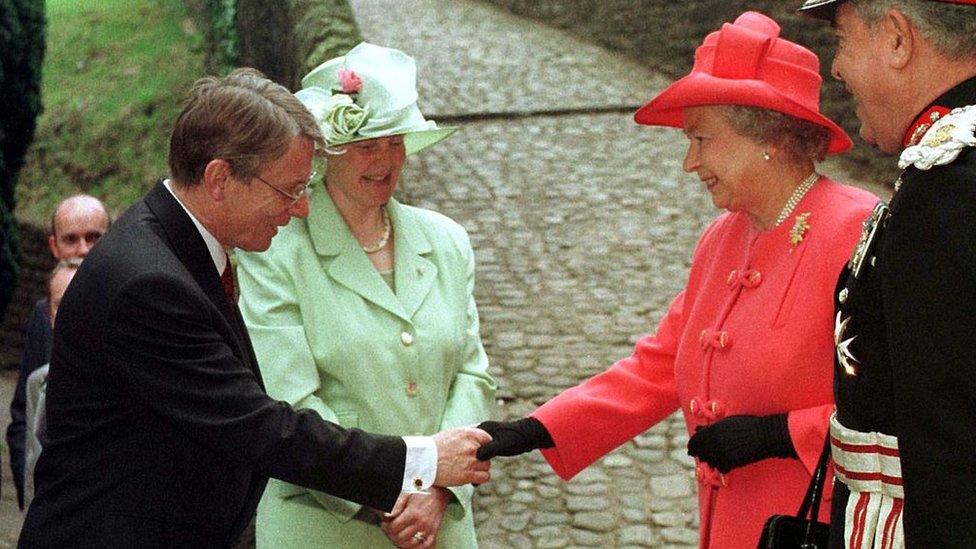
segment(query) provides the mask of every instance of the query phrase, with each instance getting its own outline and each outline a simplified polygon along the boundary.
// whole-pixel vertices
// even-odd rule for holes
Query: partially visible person
[[[52,256],[58,260],[86,257],[97,241],[103,236],[110,226],[110,219],[102,202],[93,196],[79,194],[65,199],[59,203],[52,215],[48,243]]]
[[[485,482],[490,478],[489,464],[475,459],[475,450],[491,437],[476,428],[460,428],[422,437],[377,435],[329,422],[312,410],[297,410],[266,395],[263,380],[236,303],[236,291],[226,249],[266,250],[280,227],[308,212],[307,190],[316,147],[325,145],[314,118],[290,92],[252,69],[239,69],[224,77],[201,78],[194,85],[170,135],[169,179],[161,181],[123,215],[86,258],[67,290],[59,308],[46,393],[44,449],[35,468],[35,494],[19,538],[19,547],[230,547],[250,521],[270,476],[390,512],[401,492]]]
[[[33,470],[42,449],[42,442],[44,427],[44,397],[49,365],[45,364],[30,374],[26,382],[25,435],[25,455],[23,508],[29,507],[34,492]],[[56,320],[56,314],[62,298],[80,263],[82,258],[73,258],[59,261],[49,276],[48,287],[49,318],[52,326]]]
[[[976,0],[810,0],[800,10],[832,22],[838,44],[831,72],[853,95],[862,138],[886,154],[898,154],[901,169],[889,207],[882,203],[865,226],[864,234],[837,283],[835,394],[838,409],[831,423],[832,455],[837,471],[832,518],[832,547],[973,547],[976,542],[976,411],[976,367],[970,345],[976,340],[976,249],[971,232],[976,206]]]
[[[309,217],[291,221],[268,252],[239,254],[241,306],[270,395],[299,408],[308,408],[341,425],[382,433],[410,432],[426,434],[483,421],[489,418],[495,389],[479,334],[479,319],[473,295],[475,259],[465,229],[443,215],[399,203],[393,197],[407,156],[442,140],[455,131],[426,120],[418,109],[414,60],[399,50],[361,43],[343,56],[322,64],[303,79],[303,89],[295,94],[316,116],[327,144],[322,189],[311,196]],[[347,500],[273,479],[257,510],[256,535],[258,547],[477,547],[471,504],[473,487],[431,488],[429,494],[402,494],[389,514]]]
[[[538,448],[555,472],[566,480],[680,408],[690,436],[687,452],[696,458],[700,516],[700,547],[714,549],[756,547],[763,524],[771,515],[796,513],[823,449],[831,410],[833,285],[876,198],[868,192],[836,183],[814,171],[817,160],[848,150],[852,142],[842,130],[819,112],[819,61],[812,52],[779,36],[780,27],[770,17],[748,11],[706,38],[696,52],[692,72],[670,86],[635,113],[637,123],[682,128],[690,143],[682,167],[697,176],[717,207],[727,210],[706,229],[694,251],[687,287],[675,298],[655,333],[639,340],[631,356],[620,360],[606,371],[558,395],[525,418],[511,422],[490,422],[480,425],[495,439],[480,450],[478,456],[513,455]]]
[[[24,324],[24,346],[13,398],[10,405],[11,422],[7,430],[6,436],[11,458],[11,471],[17,493],[17,501],[21,509],[25,509],[24,487],[25,431],[25,393],[26,381],[33,372],[49,362],[52,339],[52,333],[49,302],[45,296],[36,302]],[[110,226],[110,218],[102,202],[95,197],[79,194],[62,200],[52,213],[48,245],[54,259],[60,261],[76,258],[84,258]]]

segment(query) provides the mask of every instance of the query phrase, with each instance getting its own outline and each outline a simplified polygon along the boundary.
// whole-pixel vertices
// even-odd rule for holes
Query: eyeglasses
[[[302,187],[300,191],[294,194],[285,191],[265,180],[260,176],[256,174],[253,176],[266,185],[290,200],[289,207],[293,206],[303,197],[310,197],[313,190],[312,184],[318,172],[312,171],[308,179]]]

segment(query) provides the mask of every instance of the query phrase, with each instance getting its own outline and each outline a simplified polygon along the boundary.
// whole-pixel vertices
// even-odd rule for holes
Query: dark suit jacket
[[[376,508],[391,510],[401,487],[406,449],[402,439],[344,429],[307,410],[298,412],[266,395],[251,346],[236,306],[229,305],[205,243],[189,217],[160,183],[141,201],[131,208],[96,245],[76,274],[59,307],[47,393],[48,434],[36,471],[36,493],[21,533],[20,547],[228,547],[251,518],[269,476],[312,488]]]
[[[19,367],[17,383],[10,407],[11,422],[7,430],[6,437],[10,453],[10,465],[17,493],[18,505],[23,509],[26,420],[26,396],[25,389],[27,377],[50,360],[52,333],[49,316],[48,298],[42,298],[36,302],[24,326],[24,349]]]

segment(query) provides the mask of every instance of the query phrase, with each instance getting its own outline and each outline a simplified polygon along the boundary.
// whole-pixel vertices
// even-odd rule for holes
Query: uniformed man
[[[976,0],[807,0],[799,10],[832,22],[838,42],[831,74],[846,85],[855,101],[861,137],[887,154],[900,154],[899,165],[903,169],[889,207],[880,203],[865,225],[864,233],[837,285],[835,415],[831,423],[832,453],[836,468],[831,547],[973,547],[976,543],[976,299],[976,240],[973,233],[976,205]]]

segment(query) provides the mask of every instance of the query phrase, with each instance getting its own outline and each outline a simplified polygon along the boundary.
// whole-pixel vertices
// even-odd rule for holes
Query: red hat
[[[721,30],[710,33],[696,51],[694,65],[690,74],[675,82],[639,109],[634,117],[637,124],[683,127],[682,108],[709,105],[736,105],[755,106],[779,112],[823,126],[829,130],[828,155],[850,150],[852,143],[845,131],[819,112],[820,85],[819,60],[812,51],[779,37],[780,26],[766,15],[749,11],[739,16],[733,24],[723,24]]]
[[[804,4],[797,11],[822,19],[832,20],[839,5],[848,0],[805,0]],[[976,6],[976,0],[932,0],[947,3]]]

